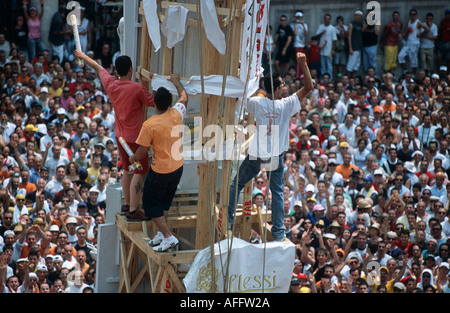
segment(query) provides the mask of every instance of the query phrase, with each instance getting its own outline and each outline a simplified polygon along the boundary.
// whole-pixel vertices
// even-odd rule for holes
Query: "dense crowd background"
[[[95,71],[87,66],[80,66],[73,58],[74,45],[72,28],[66,22],[66,16],[70,11],[65,8],[66,1],[59,1],[59,8],[52,18],[47,42],[43,37],[41,21],[45,1],[33,2],[37,7],[25,1],[3,1],[1,6],[10,5],[3,11],[0,33],[0,118],[1,122],[0,151],[0,212],[1,216],[0,237],[0,293],[40,292],[95,292],[95,280],[98,224],[105,223],[107,186],[121,181],[122,169],[114,133],[114,111]],[[118,49],[117,26],[120,15],[116,7],[101,6],[98,1],[80,1],[81,18],[79,28],[82,50],[115,76],[114,60],[119,54]]]
[[[297,247],[290,292],[346,293],[377,292],[449,292],[448,238],[450,231],[448,203],[450,165],[449,154],[450,54],[450,11],[445,11],[436,25],[426,12],[416,12],[423,20],[417,29],[403,21],[399,30],[397,18],[387,25],[372,27],[365,25],[363,12],[355,12],[355,20],[347,24],[339,16],[333,26],[331,15],[324,16],[324,22],[315,33],[309,29],[301,12],[280,16],[280,26],[267,34],[264,69],[269,72],[270,64],[284,79],[284,95],[290,95],[302,86],[302,74],[293,58],[295,51],[306,51],[316,89],[302,102],[302,108],[290,121],[290,149],[285,155],[285,217],[286,235]],[[16,5],[9,22],[1,24],[0,33],[0,120],[1,124],[0,149],[0,217],[0,292],[95,292],[96,245],[98,225],[105,222],[105,192],[108,185],[121,181],[122,170],[114,134],[114,111],[94,70],[79,66],[73,60],[73,38],[70,26],[65,23],[66,11],[61,9],[52,20],[49,47],[45,46],[40,33],[39,16],[44,7],[32,7],[25,1],[9,1]],[[96,6],[94,1],[79,1],[83,6],[82,49],[115,75],[114,60],[119,54],[114,39],[115,29],[110,27],[114,16],[105,8]],[[270,192],[266,190],[267,176],[263,170],[254,180],[253,203],[270,210]],[[260,235],[253,231],[251,242],[261,242]],[[380,57],[385,68],[376,68]]]
[[[450,193],[449,127],[450,97],[450,9],[437,16],[410,8],[408,21],[401,21],[399,17],[406,12],[392,11],[392,20],[385,25],[369,25],[366,18],[370,12],[354,11],[354,20],[344,23],[343,17],[326,14],[316,31],[308,28],[307,17],[300,11],[280,16],[280,25],[268,28],[264,57],[266,74],[271,72],[270,67],[284,79],[284,96],[288,96],[301,88],[303,75],[293,58],[296,52],[306,52],[315,87],[312,93],[302,101],[301,110],[289,120],[290,136],[290,148],[285,155],[285,219],[286,235],[296,246],[296,256],[290,293],[297,293],[412,293],[419,292],[446,293],[450,292],[448,255],[450,230],[448,197]],[[271,197],[266,172],[262,171],[254,180],[253,203],[265,209],[271,209]],[[261,242],[260,235],[253,232],[251,242]],[[260,96],[266,92],[261,88]]]

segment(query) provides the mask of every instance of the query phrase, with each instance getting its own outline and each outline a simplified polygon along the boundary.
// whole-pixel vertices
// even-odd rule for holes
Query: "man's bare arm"
[[[298,52],[296,56],[297,60],[300,64],[304,77],[303,81],[304,85],[301,89],[296,92],[296,94],[299,100],[300,101],[313,90],[314,86],[312,80],[312,79],[309,68],[307,64],[306,56],[304,53]]]
[[[175,85],[179,98],[177,102],[183,103],[186,108],[187,106],[188,100],[188,96],[185,90],[180,81],[180,75],[178,74],[171,74],[168,79],[170,81]]]
[[[104,69],[101,65],[91,58],[81,51],[79,50],[75,50],[74,54],[76,58],[81,59],[89,66],[95,70],[98,74],[102,69]]]

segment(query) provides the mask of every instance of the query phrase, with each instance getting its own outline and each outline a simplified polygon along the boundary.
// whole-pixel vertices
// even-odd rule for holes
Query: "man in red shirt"
[[[76,81],[72,83],[69,84],[70,94],[72,96],[74,96],[77,91],[82,91],[87,88],[87,89],[91,90],[91,86],[86,82],[85,83],[84,72],[82,71],[80,71],[76,73]]]
[[[398,11],[394,11],[392,14],[392,21],[385,25],[383,32],[380,39],[380,49],[384,50],[385,54],[385,70],[388,71],[393,72],[397,66],[398,45],[399,39],[399,35],[403,27],[403,23],[399,18],[400,15]]]
[[[112,76],[98,63],[79,50],[75,50],[75,56],[81,59],[98,73],[100,79],[114,108],[115,116],[115,126],[114,130],[117,143],[119,137],[123,137],[134,154],[139,146],[135,143],[143,124],[146,119],[147,107],[154,106],[154,102],[153,95],[141,84],[131,80],[133,71],[131,59],[127,56],[121,56],[116,59],[115,64],[119,79]],[[149,171],[149,159],[148,155],[143,156],[139,161],[143,167],[142,171],[137,169],[133,172],[128,171],[130,164],[128,155],[124,150],[121,144],[118,144],[119,151],[125,175],[123,176],[122,186],[124,197],[124,204],[121,211],[127,212],[127,219],[130,221],[146,220],[147,218],[143,212],[138,209],[143,183],[144,176]]]

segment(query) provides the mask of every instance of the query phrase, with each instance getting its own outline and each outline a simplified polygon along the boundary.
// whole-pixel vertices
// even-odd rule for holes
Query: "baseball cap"
[[[67,221],[67,224],[77,224],[77,222],[76,218],[72,217],[69,217]]]
[[[362,179],[365,181],[373,182],[373,178],[371,176],[367,176]]]
[[[324,209],[324,208],[321,204],[317,204],[313,207],[313,211],[323,211]]]
[[[399,288],[397,289],[405,290],[406,288],[404,284],[400,282],[398,282],[394,284],[394,288]]]
[[[298,275],[298,279],[305,279],[306,281],[307,277],[305,273],[299,273]]]

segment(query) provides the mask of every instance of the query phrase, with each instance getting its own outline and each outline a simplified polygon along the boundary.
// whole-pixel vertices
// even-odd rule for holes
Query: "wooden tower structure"
[[[151,292],[156,293],[185,292],[182,280],[185,274],[179,270],[184,264],[191,264],[199,251],[225,238],[231,238],[233,235],[249,241],[251,228],[255,229],[261,234],[265,232],[267,240],[271,240],[270,229],[265,226],[270,219],[270,211],[266,214],[251,205],[252,182],[244,188],[243,205],[237,209],[235,222],[233,226],[234,234],[227,230],[227,216],[228,196],[233,164],[232,160],[203,162],[197,164],[198,184],[198,193],[190,194],[177,194],[169,214],[168,225],[180,241],[180,248],[175,251],[162,253],[156,252],[148,245],[148,241],[156,233],[152,222],[128,222],[123,214],[117,213],[115,219],[120,238],[120,269],[119,292],[133,293],[144,280],[150,280]],[[197,35],[198,55],[201,64],[198,72],[193,74],[202,76],[219,75],[239,77],[242,32],[246,0],[234,0],[214,1],[219,22],[226,38],[226,52],[222,55],[207,39],[204,30],[205,26],[199,17],[200,13],[199,1],[180,2],[158,0],[158,15],[161,23],[169,6],[181,5],[190,11],[186,26],[192,29],[191,36]],[[237,99],[207,94],[202,94],[198,116],[202,118],[202,125],[235,125],[235,114]],[[141,0],[139,10],[142,23],[140,54],[140,62],[135,74],[137,79],[147,87],[151,87],[150,76],[152,60],[155,56],[147,27],[143,4]],[[165,38],[161,36],[160,65],[160,75],[169,75],[174,72],[185,74],[174,66],[175,51],[166,47]],[[246,138],[243,148],[244,150],[251,138]],[[182,232],[187,229],[191,229],[187,236]],[[180,249],[183,244],[188,249]]]

